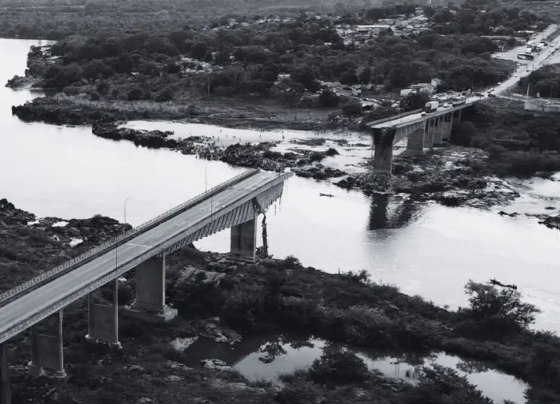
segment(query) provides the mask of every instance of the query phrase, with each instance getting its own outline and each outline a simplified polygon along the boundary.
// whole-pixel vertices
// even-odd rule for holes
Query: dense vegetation
[[[77,399],[84,404],[149,403],[171,404],[182,400],[241,403],[341,403],[366,403],[373,402],[397,404],[454,403],[488,404],[492,403],[464,379],[451,370],[443,368],[424,369],[418,384],[397,386],[367,369],[361,359],[347,351],[329,347],[310,369],[284,377],[285,388],[279,391],[266,383],[249,383],[236,372],[204,369],[193,370],[189,354],[177,351],[169,344],[172,339],[207,335],[208,330],[229,326],[244,335],[293,331],[354,345],[393,349],[405,353],[403,358],[422,357],[431,351],[443,351],[468,358],[467,365],[495,367],[530,383],[528,404],[557,403],[560,396],[557,380],[560,376],[560,339],[550,334],[530,330],[539,309],[522,301],[519,291],[470,282],[464,287],[469,297],[469,307],[454,312],[440,308],[418,297],[405,296],[394,287],[370,282],[366,273],[327,274],[312,268],[303,268],[293,256],[282,260],[266,259],[257,264],[233,268],[218,254],[203,253],[189,247],[169,256],[167,273],[169,302],[179,309],[181,318],[166,324],[149,326],[122,316],[120,322],[121,352],[110,352],[107,347],[87,344],[83,338],[87,328],[86,302],[80,301],[65,310],[65,351],[66,369],[70,377],[63,381],[47,378],[35,379],[26,375],[25,366],[12,366],[14,402],[74,403]],[[59,219],[51,218],[30,228],[26,223],[35,216],[15,209],[4,199],[0,204],[3,248],[0,253],[2,273],[19,273],[19,280],[4,279],[6,286],[13,285],[37,272],[37,261],[47,266],[67,257],[71,250],[67,241],[79,234],[89,243],[97,238],[95,228],[107,238],[116,227],[113,220],[101,217],[80,221],[71,221],[66,227],[51,227]],[[27,335],[23,333],[9,342],[9,356],[11,365],[24,365],[30,359]],[[182,275],[186,264],[202,270],[225,273],[225,277],[217,284],[208,281],[203,272],[187,282]],[[134,277],[129,273],[127,282],[119,285],[120,304],[130,304],[134,297]],[[98,290],[96,299],[107,302],[112,299],[111,287]],[[55,325],[48,318],[38,326],[45,332]],[[210,329],[204,325],[216,315],[221,321],[212,320]]]
[[[538,94],[540,97],[551,98],[560,98],[560,65],[556,64],[554,65],[546,65],[530,73],[529,76],[522,78],[519,83],[519,89],[522,94],[526,94],[529,89],[529,96],[536,97]]]
[[[560,119],[556,113],[542,113],[522,110],[522,105],[515,106],[510,104],[507,108],[502,108],[499,103],[494,102],[495,106],[488,103],[478,103],[471,108],[465,109],[463,115],[465,121],[453,128],[452,141],[457,144],[481,148],[489,153],[489,159],[487,164],[478,164],[473,168],[505,176],[511,175],[524,177],[533,175],[537,173],[551,173],[560,171]]]

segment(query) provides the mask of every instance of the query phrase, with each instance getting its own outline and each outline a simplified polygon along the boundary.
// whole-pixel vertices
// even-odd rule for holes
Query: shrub
[[[97,91],[93,91],[95,92],[90,93],[90,100],[95,101],[101,100],[100,99],[100,95]]]
[[[164,89],[156,95],[155,100],[157,102],[164,102],[171,101],[173,98],[173,94],[171,90],[169,89]]]
[[[321,92],[321,93],[319,97],[319,106],[325,108],[338,106],[340,99],[338,95],[327,89],[326,89]]]
[[[324,154],[320,152],[312,152],[309,158],[311,162],[318,162],[322,161],[325,157],[325,154]]]
[[[494,286],[477,283],[470,280],[464,288],[469,298],[472,312],[476,317],[508,324],[521,329],[527,329],[529,325],[534,323],[536,314],[542,312],[535,305],[521,302],[521,293],[510,288],[502,288],[500,291]]]
[[[79,94],[79,88],[77,87],[66,87],[63,89],[63,93],[68,96],[75,96]]]
[[[354,103],[343,106],[342,110],[342,114],[346,116],[356,116],[361,115],[362,111],[362,108],[360,103]]]
[[[314,361],[309,371],[309,374],[312,380],[323,383],[341,383],[364,382],[369,376],[369,372],[367,366],[363,360],[353,353],[348,351],[337,349],[329,349],[327,348],[321,357]]]
[[[143,93],[141,89],[139,88],[135,88],[131,90],[130,90],[127,95],[127,100],[129,101],[133,101],[140,100],[142,96]]]
[[[102,95],[108,94],[110,89],[110,85],[109,83],[105,81],[101,81],[96,87],[97,92]]]

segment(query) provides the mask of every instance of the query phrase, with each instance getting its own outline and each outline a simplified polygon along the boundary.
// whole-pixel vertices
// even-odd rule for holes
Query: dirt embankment
[[[167,103],[159,103],[152,101],[91,101],[78,97],[68,97],[58,96],[37,98],[22,105],[12,107],[12,114],[27,122],[42,122],[58,125],[80,125],[103,124],[134,120],[181,120],[193,123],[204,123],[236,128],[311,130],[317,131],[330,130],[343,127],[351,127],[356,130],[359,126],[350,122],[330,122],[326,120],[302,119],[284,119],[284,115],[275,115],[267,108],[258,108],[236,107],[236,100],[214,100],[199,101],[187,104],[173,102]]]

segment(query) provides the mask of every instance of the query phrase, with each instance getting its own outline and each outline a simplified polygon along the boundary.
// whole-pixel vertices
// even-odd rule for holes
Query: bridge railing
[[[158,225],[162,222],[168,220],[185,210],[207,199],[211,195],[221,191],[237,183],[258,173],[259,169],[254,169],[242,173],[218,185],[213,187],[201,194],[155,217],[135,228],[128,231],[98,246],[93,248],[53,269],[46,271],[36,277],[17,286],[7,291],[0,295],[0,308],[19,296],[25,294],[45,283],[69,272],[79,265],[81,265],[114,248],[125,243],[132,238]]]
[[[390,117],[384,118],[374,121],[368,122],[367,125],[371,127],[379,124],[391,121],[401,119],[399,118],[405,117],[411,115],[417,114],[422,112],[422,109],[416,109],[418,110],[409,111],[402,114],[398,114]]]

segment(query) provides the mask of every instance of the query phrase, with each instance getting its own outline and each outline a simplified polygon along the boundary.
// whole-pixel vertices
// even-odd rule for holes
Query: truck
[[[452,105],[454,106],[458,106],[466,103],[466,97],[464,96],[456,96],[452,98]]]
[[[524,53],[522,54],[518,54],[517,57],[518,59],[523,60],[534,60],[534,56],[530,54]]]
[[[437,111],[437,110],[439,106],[439,102],[437,101],[431,101],[426,103],[424,108],[424,112],[428,113],[432,112]]]

